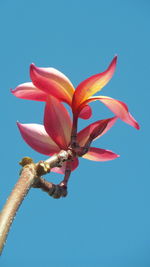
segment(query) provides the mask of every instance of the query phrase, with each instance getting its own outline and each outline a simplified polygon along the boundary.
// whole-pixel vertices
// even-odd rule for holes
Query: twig
[[[77,129],[78,117],[73,114],[73,121],[71,135],[71,141],[70,145],[73,149],[74,148],[78,146],[77,141]]]
[[[32,187],[41,189],[42,190],[47,193],[54,198],[59,198],[68,196],[67,195],[67,186],[64,186],[64,185],[60,183],[61,184],[56,185],[52,183],[47,181],[43,178],[39,178],[37,182],[38,183],[33,184],[33,186]]]
[[[66,165],[65,174],[63,181],[58,185],[62,186],[67,187],[68,181],[70,177],[71,172],[71,168],[69,160]]]

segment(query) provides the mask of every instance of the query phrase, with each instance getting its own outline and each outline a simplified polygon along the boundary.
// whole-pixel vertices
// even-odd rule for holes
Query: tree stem
[[[25,197],[30,189],[40,179],[40,176],[49,172],[51,168],[56,167],[60,167],[63,163],[64,162],[69,160],[73,158],[74,156],[73,154],[70,150],[66,151],[62,151],[48,159],[44,162],[40,162],[36,164],[32,163],[32,159],[25,157],[22,161],[21,165],[24,166],[22,170],[21,175],[19,179],[7,200],[0,214],[0,254],[1,254],[9,231],[12,223],[15,217],[16,213]],[[25,163],[27,164],[23,163],[29,161],[30,160],[31,164]]]
[[[11,225],[18,209],[29,190],[34,182],[36,178],[36,173],[35,166],[34,164],[30,164],[23,168],[23,169],[20,177],[18,181],[10,195],[6,202],[6,203],[3,209],[0,214],[0,254],[1,254]]]

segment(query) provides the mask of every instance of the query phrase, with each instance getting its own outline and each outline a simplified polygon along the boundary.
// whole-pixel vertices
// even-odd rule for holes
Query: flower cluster
[[[83,158],[95,161],[105,161],[114,159],[118,157],[118,155],[109,150],[92,147],[91,146],[92,141],[100,137],[108,131],[114,124],[118,118],[129,124],[139,130],[139,125],[129,112],[126,104],[118,100],[105,96],[92,96],[102,89],[109,81],[113,75],[116,67],[117,57],[115,56],[108,68],[103,72],[92,76],[82,82],[77,86],[76,90],[68,78],[59,71],[53,68],[41,68],[37,67],[32,63],[30,67],[30,75],[32,82],[25,83],[18,86],[12,92],[15,96],[20,98],[45,102],[44,121],[44,125],[34,124],[24,124],[18,123],[18,127],[23,138],[27,144],[40,153],[50,156],[61,151],[71,149],[75,155],[69,165],[70,171],[73,171],[78,165],[78,157],[83,157]],[[92,116],[92,111],[89,103],[96,100],[100,101],[110,109],[114,113],[114,117],[97,121],[89,125],[77,133],[77,126],[78,118],[88,119]],[[61,168],[53,168],[52,171],[64,174],[66,169],[68,167],[66,161]],[[63,103],[67,103],[71,107],[72,113],[72,119],[70,116]]]

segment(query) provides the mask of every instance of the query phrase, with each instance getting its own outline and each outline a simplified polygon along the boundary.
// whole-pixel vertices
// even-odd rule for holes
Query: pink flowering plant
[[[45,102],[45,107],[43,125],[34,123],[24,124],[18,122],[17,124],[22,137],[28,145],[38,152],[48,156],[47,160],[34,163],[32,159],[28,157],[23,158],[21,162],[22,167],[21,175],[18,182],[7,201],[1,214],[0,233],[0,250],[1,252],[12,221],[20,204],[31,187],[40,188],[54,198],[59,198],[67,195],[68,182],[71,172],[77,168],[79,164],[79,158],[82,157],[89,160],[96,161],[106,161],[115,159],[120,156],[109,150],[93,147],[92,142],[106,133],[115,123],[119,119],[120,119],[139,130],[139,125],[130,113],[126,104],[121,101],[105,96],[92,96],[105,86],[113,76],[116,67],[117,57],[115,56],[107,69],[103,72],[92,76],[82,82],[77,86],[76,90],[69,79],[59,71],[53,68],[40,68],[31,63],[30,72],[31,81],[17,86],[12,92],[16,97],[20,98]],[[89,119],[92,115],[92,111],[89,104],[96,100],[100,101],[114,113],[113,117],[106,119],[101,119],[89,125],[78,132],[78,118]],[[57,185],[47,181],[40,176],[49,172],[58,172],[64,175],[62,181]],[[71,107],[72,115],[71,117],[64,103],[68,104]]]

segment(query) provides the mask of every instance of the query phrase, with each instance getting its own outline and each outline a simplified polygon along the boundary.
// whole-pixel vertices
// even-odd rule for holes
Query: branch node
[[[43,161],[40,161],[36,166],[36,172],[38,176],[39,176],[49,173],[51,169],[48,163]]]
[[[59,184],[57,185],[53,184],[51,188],[49,190],[48,194],[54,198],[54,199],[58,199],[62,197],[66,197],[67,195],[67,187],[63,185],[63,186]]]
[[[56,185],[54,184],[52,184],[51,188],[48,189],[48,193],[50,196],[54,196],[52,195],[54,194]]]

